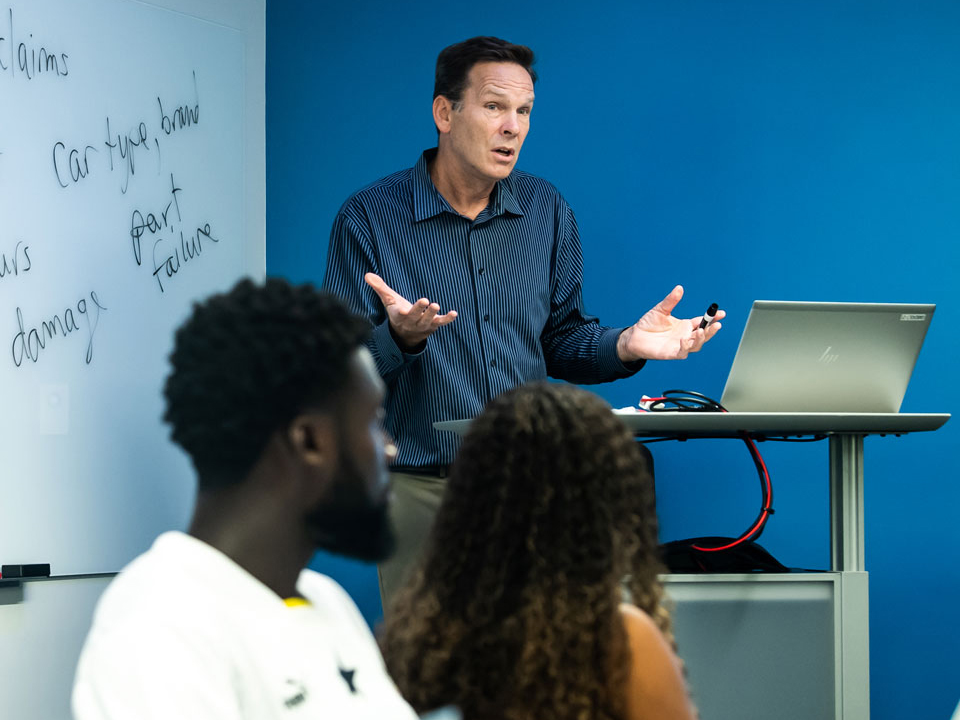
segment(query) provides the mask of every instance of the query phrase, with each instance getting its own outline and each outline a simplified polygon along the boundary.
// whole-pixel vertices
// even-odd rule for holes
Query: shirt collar
[[[261,581],[220,550],[188,534],[177,531],[166,531],[155,540],[151,553],[155,553],[175,564],[179,574],[201,587],[205,587],[208,595],[214,598],[226,597],[241,598],[244,608],[254,612],[275,612],[275,608],[284,608],[283,600]]]
[[[435,187],[429,174],[429,165],[436,156],[437,148],[432,148],[422,153],[412,172],[412,186],[413,220],[417,222],[431,218],[444,212],[456,213]],[[512,174],[505,179],[495,184],[487,210],[482,213],[492,217],[505,214],[520,216],[524,214],[511,190]]]

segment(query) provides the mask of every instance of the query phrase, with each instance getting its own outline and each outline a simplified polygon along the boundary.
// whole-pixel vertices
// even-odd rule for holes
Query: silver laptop
[[[721,404],[731,412],[798,412],[897,413],[899,409],[935,309],[934,304],[910,304],[754,301],[721,398]]]

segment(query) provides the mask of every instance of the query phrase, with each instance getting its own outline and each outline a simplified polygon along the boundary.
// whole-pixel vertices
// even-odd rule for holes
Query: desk
[[[717,592],[716,588],[724,587],[727,596],[748,602],[761,602],[770,583],[784,582],[783,588],[800,587],[804,582],[826,583],[830,597],[834,654],[834,715],[837,720],[867,720],[869,716],[869,663],[868,582],[864,555],[863,440],[866,435],[893,435],[936,430],[951,418],[948,414],[778,413],[655,412],[618,415],[636,437],[666,437],[680,439],[741,437],[744,432],[756,439],[822,436],[829,438],[830,535],[831,561],[830,574],[795,574],[666,576],[665,581],[669,593],[672,587],[678,601]],[[469,426],[469,419],[434,423],[436,429],[464,434]],[[701,694],[699,699],[706,709],[711,699]],[[696,676],[695,667],[688,661],[692,679]],[[678,638],[682,629],[678,618]]]

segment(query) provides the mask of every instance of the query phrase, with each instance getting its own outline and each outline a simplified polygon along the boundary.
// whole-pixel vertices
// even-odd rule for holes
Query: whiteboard
[[[184,454],[169,441],[161,394],[173,332],[196,299],[229,287],[239,276],[264,274],[263,67],[263,0],[234,4],[242,10],[225,10],[222,2],[191,2],[191,14],[132,0],[10,0],[0,7],[0,454],[0,561],[4,563],[50,563],[53,575],[117,571],[166,529],[185,527],[194,495],[193,472]],[[240,22],[211,21],[233,14]]]

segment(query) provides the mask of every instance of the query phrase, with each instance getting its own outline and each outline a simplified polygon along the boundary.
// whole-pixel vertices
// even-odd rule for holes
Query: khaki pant
[[[392,557],[378,565],[378,570],[381,598],[385,614],[392,598],[402,586],[409,573],[416,564],[425,548],[446,484],[446,479],[431,476],[402,473],[391,473],[393,496],[390,513],[397,539],[396,549]]]

